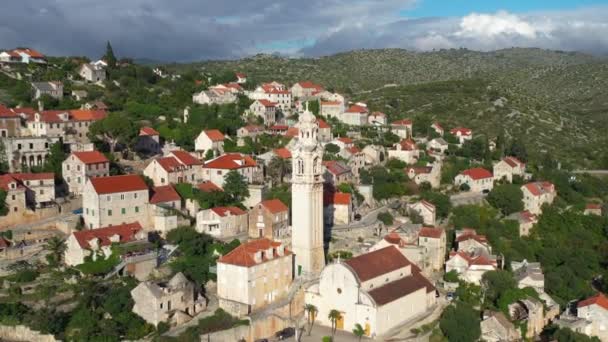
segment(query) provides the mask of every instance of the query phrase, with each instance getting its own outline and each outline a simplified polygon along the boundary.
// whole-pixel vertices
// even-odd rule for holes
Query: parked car
[[[295,335],[295,329],[291,327],[289,327],[277,332],[275,336],[278,337],[279,340],[283,340],[293,336]]]

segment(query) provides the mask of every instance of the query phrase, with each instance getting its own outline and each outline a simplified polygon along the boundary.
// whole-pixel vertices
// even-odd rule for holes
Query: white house
[[[431,124],[431,129],[432,129],[438,134],[441,136],[443,136],[445,131],[444,132],[444,128],[438,123],[440,122],[433,122],[435,123]]]
[[[557,194],[555,187],[552,183],[544,181],[546,182],[534,182],[525,184],[521,188],[523,195],[524,210],[526,210],[533,214],[537,215],[542,213],[542,204],[552,204]]]
[[[294,98],[307,98],[311,97],[316,94],[323,91],[325,89],[320,85],[316,84],[310,81],[302,81],[293,85],[291,89],[291,93]]]
[[[402,139],[407,139],[407,138],[412,136],[413,128],[413,124],[411,120],[407,119],[400,119],[402,120],[398,120],[391,123],[391,131]]]
[[[454,183],[458,188],[466,184],[471,192],[483,193],[487,193],[493,189],[493,183],[494,179],[491,172],[483,168],[471,168],[463,171],[455,177],[455,181]]]
[[[72,152],[62,164],[62,176],[68,186],[69,192],[73,194],[80,195],[82,192],[87,179],[93,177],[102,177],[109,176],[110,169],[109,165],[109,161],[103,154],[98,151],[84,151],[80,152]]]
[[[169,153],[167,157],[158,158],[151,161],[144,170],[143,174],[153,180],[155,186],[160,186],[170,184],[184,183],[199,184],[203,179],[203,162],[199,160],[185,151],[176,150]]]
[[[106,72],[104,67],[95,64],[85,63],[79,69],[79,75],[84,79],[89,82],[97,83],[98,82],[104,82],[106,78]]]
[[[254,115],[263,119],[265,125],[270,126],[277,122],[277,103],[272,102],[266,99],[258,99],[251,104],[249,108],[249,112]]]
[[[243,176],[248,183],[252,183],[261,181],[262,175],[260,170],[256,162],[252,157],[238,153],[228,153],[206,162],[203,167],[203,180],[211,181],[221,187],[224,185],[224,178],[230,171],[235,170]]]
[[[459,140],[459,144],[462,145],[466,141],[472,140],[473,134],[471,129],[462,127],[458,127],[451,130],[450,129],[450,134],[451,134]]]
[[[386,114],[381,112],[376,111],[371,113],[368,118],[368,123],[371,125],[383,126],[388,124],[388,119]]]
[[[225,137],[220,131],[216,129],[210,130],[204,130],[199,134],[195,140],[195,150],[205,154],[207,150],[211,150],[219,154],[223,153],[224,149],[223,149]]]
[[[449,144],[442,138],[435,138],[430,141],[427,145],[427,149],[431,151],[432,153],[442,155],[448,150],[449,146]]]
[[[106,258],[112,254],[112,244],[120,244],[147,239],[147,234],[142,229],[141,225],[137,222],[123,224],[95,229],[86,229],[71,233],[66,242],[66,250],[64,254],[65,263],[70,266],[75,266],[84,263],[86,258],[90,256],[91,260],[95,260],[99,257]]]
[[[149,193],[148,187],[142,178],[138,175],[121,175],[116,176],[89,178],[86,183],[83,192],[83,218],[86,226],[90,229],[121,224],[131,222],[139,222],[145,226],[149,223],[148,213]]]
[[[247,82],[247,78],[246,74],[242,73],[235,73],[236,79],[236,83],[241,84],[245,84]]]
[[[517,176],[524,177],[526,165],[514,157],[510,156],[504,158],[498,162],[493,165],[493,172],[495,180],[500,180],[504,179],[510,183],[513,181],[513,176]]]
[[[368,124],[368,120],[369,110],[367,107],[360,105],[353,105],[346,109],[340,116],[340,121],[346,124],[356,126],[363,126]]]
[[[198,211],[196,218],[196,230],[199,232],[208,234],[217,238],[221,238],[232,237],[248,231],[248,215],[246,211],[234,206],[229,206],[227,207],[214,207],[209,209]]]
[[[324,193],[324,221],[326,224],[337,225],[342,225],[349,224],[353,218],[354,213],[353,210],[353,205],[350,193],[332,192],[328,191]]]
[[[449,259],[446,263],[446,272],[456,271],[461,279],[473,284],[480,285],[482,277],[485,272],[497,270],[497,260],[483,254],[472,254],[462,251],[457,251],[459,252],[451,251]]]
[[[412,164],[416,163],[420,155],[420,151],[417,146],[415,142],[411,139],[405,139],[393,145],[393,147],[388,150],[388,157],[397,159],[402,161],[408,164]]]
[[[328,317],[330,310],[336,310],[341,314],[335,323],[337,330],[352,331],[357,323],[364,327],[365,335],[372,337],[378,336],[407,321],[430,310],[436,303],[435,288],[421,273],[419,268],[413,264],[393,245],[343,261],[338,261],[325,267],[321,274],[319,282],[309,287],[305,294],[305,302],[316,306],[318,310],[316,321],[325,326],[332,326]]]
[[[232,103],[236,102],[237,98],[234,92],[229,89],[220,89],[216,89],[204,90],[200,92],[193,95],[193,102],[199,104],[225,104]]]
[[[591,322],[590,328],[586,335],[599,337],[602,342],[608,340],[608,297],[601,293],[596,294],[596,295],[579,302],[577,305],[577,316]]]
[[[321,101],[320,104],[320,112],[322,116],[329,118],[336,118],[340,119],[341,114],[344,112],[344,103],[339,101]]]
[[[417,185],[421,185],[423,183],[429,183],[432,188],[437,188],[440,186],[441,176],[441,168],[442,164],[439,162],[435,162],[430,166],[420,167],[414,166],[410,167],[406,167],[404,171],[410,180],[413,180]]]
[[[431,202],[423,200],[416,202],[412,203],[407,206],[410,216],[414,214],[421,218],[423,224],[430,226],[436,226],[436,207]]]

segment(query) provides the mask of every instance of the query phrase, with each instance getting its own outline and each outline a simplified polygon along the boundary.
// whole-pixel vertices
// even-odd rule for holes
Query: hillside
[[[262,55],[236,61],[213,61],[182,65],[170,65],[170,70],[198,70],[210,75],[234,71],[245,72],[255,82],[275,80],[289,84],[301,80],[313,80],[337,91],[345,93],[355,100],[367,101],[372,109],[384,111],[393,118],[414,117],[421,121],[438,120],[448,127],[455,125],[468,126],[493,138],[502,131],[507,136],[524,140],[533,153],[547,153],[574,167],[607,167],[606,152],[608,141],[605,133],[608,128],[608,61],[580,53],[515,48],[484,53],[461,49],[419,53],[396,49],[354,51],[315,59],[293,59]]]

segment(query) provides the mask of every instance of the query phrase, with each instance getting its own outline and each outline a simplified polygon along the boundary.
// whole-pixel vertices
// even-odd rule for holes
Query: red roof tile
[[[239,78],[246,78],[246,74],[242,73],[237,73],[239,72],[235,73],[236,77]]]
[[[120,176],[97,177],[89,179],[97,194],[105,194],[138,191],[147,190],[148,187],[142,178],[138,175],[118,175]]]
[[[389,246],[384,248],[349,259],[343,262],[347,265],[355,272],[361,282],[369,280],[404,267],[411,265],[410,261],[394,246]]]
[[[425,289],[426,293],[430,293],[435,291],[435,287],[419,272],[412,269],[412,274],[408,276],[386,284],[382,286],[369,291],[369,294],[377,305],[381,306],[387,304],[404,297],[421,289]]]
[[[321,106],[335,106],[342,105],[342,102],[338,101],[322,101],[320,102]]]
[[[41,180],[45,180],[54,179],[54,173],[12,173],[8,175],[18,180],[22,181]]]
[[[302,81],[297,83],[303,88],[308,89],[313,89],[317,91],[322,91],[323,89],[323,87],[310,81]]]
[[[279,257],[276,248],[282,245],[281,243],[264,238],[261,239],[251,240],[240,245],[227,254],[219,258],[217,262],[245,267],[251,267],[264,262],[271,260],[266,257],[263,257],[260,262],[256,262],[254,257],[257,252],[261,251],[265,252],[272,248],[273,248],[273,258]],[[285,255],[290,255],[291,253],[289,250],[285,249]]]
[[[351,194],[347,193],[337,192],[324,192],[324,204],[325,206],[332,205],[350,205],[351,201]]]
[[[298,136],[299,132],[299,129],[296,127],[289,127],[285,133],[284,135],[287,137],[293,137],[291,138]]]
[[[278,104],[277,103],[264,99],[260,99],[257,101],[265,107],[274,107]]]
[[[159,132],[154,129],[150,127],[142,127],[141,129],[140,127],[139,135],[142,136],[155,136],[159,135]]]
[[[98,151],[84,151],[80,152],[72,152],[73,155],[85,164],[91,164],[104,163],[109,162],[109,161],[105,155]]]
[[[484,179],[488,178],[492,178],[493,176],[491,172],[483,168],[472,168],[461,172],[461,175],[469,176],[471,179],[476,180]]]
[[[402,150],[407,151],[413,151],[417,149],[416,143],[411,139],[405,139],[401,140],[399,144],[400,144]]]
[[[460,133],[460,135],[467,136],[472,134],[472,130],[468,128],[460,127],[456,127],[458,128],[454,128],[449,132],[453,135],[458,135],[456,134]]]
[[[160,158],[156,159],[156,161],[164,170],[168,172],[172,172],[184,166],[175,158],[173,157],[162,157],[164,158]]]
[[[401,237],[398,233],[393,231],[388,234],[384,237],[384,240],[389,243],[395,245],[399,247],[403,247],[407,245],[408,245]]]
[[[405,170],[406,174],[407,173],[413,172],[415,175],[422,174],[427,174],[431,173],[432,169],[432,167],[406,167]]]
[[[470,240],[474,240],[483,244],[487,244],[487,239],[485,235],[479,235],[474,232],[466,232],[457,237],[456,240],[458,242],[462,242]]]
[[[23,48],[21,49],[14,49],[13,52],[20,52],[28,55],[33,58],[45,58],[45,56],[41,53],[33,49],[27,48]]]
[[[215,142],[219,141],[223,141],[225,140],[225,136],[218,130],[216,129],[212,129],[214,130],[206,130],[204,131],[208,138],[213,141]]]
[[[152,188],[151,194],[150,203],[155,204],[169,202],[177,201],[181,201],[181,197],[179,195],[172,185],[168,185],[164,186],[160,186]]]
[[[141,225],[137,222],[131,223],[114,226],[95,229],[77,231],[73,233],[80,246],[86,249],[90,248],[89,241],[96,238],[101,240],[97,243],[101,246],[108,246],[113,243],[109,240],[113,236],[118,235],[120,243],[124,243],[134,241],[137,233],[142,230]]]
[[[177,151],[172,151],[171,154],[181,163],[188,166],[197,165],[201,165],[204,163],[203,162],[193,156],[189,153],[185,151],[179,150],[175,150]]]
[[[553,184],[545,181],[546,182],[534,182],[525,184],[524,187],[534,196],[540,196],[545,193],[550,193],[555,191],[555,188]]]
[[[352,105],[345,111],[348,113],[369,113],[369,109],[366,107],[358,105]]]
[[[587,299],[578,302],[577,307],[585,307],[590,305],[594,305],[594,304],[599,306],[606,310],[608,310],[608,299],[603,293],[599,293]]]
[[[331,128],[327,122],[322,119],[317,119],[318,124],[320,129],[324,129]]]
[[[353,139],[346,137],[340,137],[336,139],[336,140],[341,142],[347,145],[349,145],[353,143]]]
[[[264,128],[260,126],[252,125],[247,125],[243,127],[246,130],[251,133],[259,132],[263,132],[264,130]]]
[[[424,237],[437,239],[441,238],[444,233],[444,230],[440,228],[430,227],[422,227],[419,233],[419,237]]]
[[[204,168],[219,169],[230,169],[230,170],[243,168],[248,167],[256,167],[256,162],[249,156],[238,153],[228,153],[209,161],[205,165],[204,163]]]
[[[600,210],[602,209],[602,205],[601,204],[589,203],[587,204],[586,205],[586,209],[595,210]]]
[[[279,148],[274,150],[273,152],[280,158],[283,159],[289,159],[293,156],[292,155],[289,149],[282,147],[284,148]]]
[[[521,166],[525,166],[526,165],[517,159],[517,158],[510,156],[508,157],[503,158],[503,161],[508,164],[511,168],[513,168]]]
[[[230,215],[244,215],[248,213],[237,207],[233,206],[229,206],[227,207],[217,207],[211,208],[211,210],[221,217],[224,217]]]
[[[338,161],[332,160],[328,161],[323,161],[322,163],[329,172],[335,175],[340,175],[345,174],[351,172],[351,170],[349,167]]]
[[[392,126],[410,126],[412,125],[412,121],[409,119],[400,119],[402,120],[398,120],[391,123]]]
[[[259,203],[265,208],[272,213],[276,214],[276,213],[288,211],[289,209],[281,200],[277,199],[273,199],[269,200],[266,200]]]
[[[212,182],[210,181],[206,181],[197,185],[197,188],[202,191],[205,192],[223,191],[223,189]]]
[[[95,121],[104,119],[107,115],[106,111],[104,110],[70,110],[69,113],[73,121]]]

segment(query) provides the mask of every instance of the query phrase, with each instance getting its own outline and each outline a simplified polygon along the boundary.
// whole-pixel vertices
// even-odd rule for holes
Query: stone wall
[[[41,334],[40,332],[34,331],[29,328],[25,326],[20,325],[14,326],[8,326],[0,325],[0,340],[30,342],[28,341],[45,342],[54,342],[59,340],[55,339],[53,335],[49,335]]]

